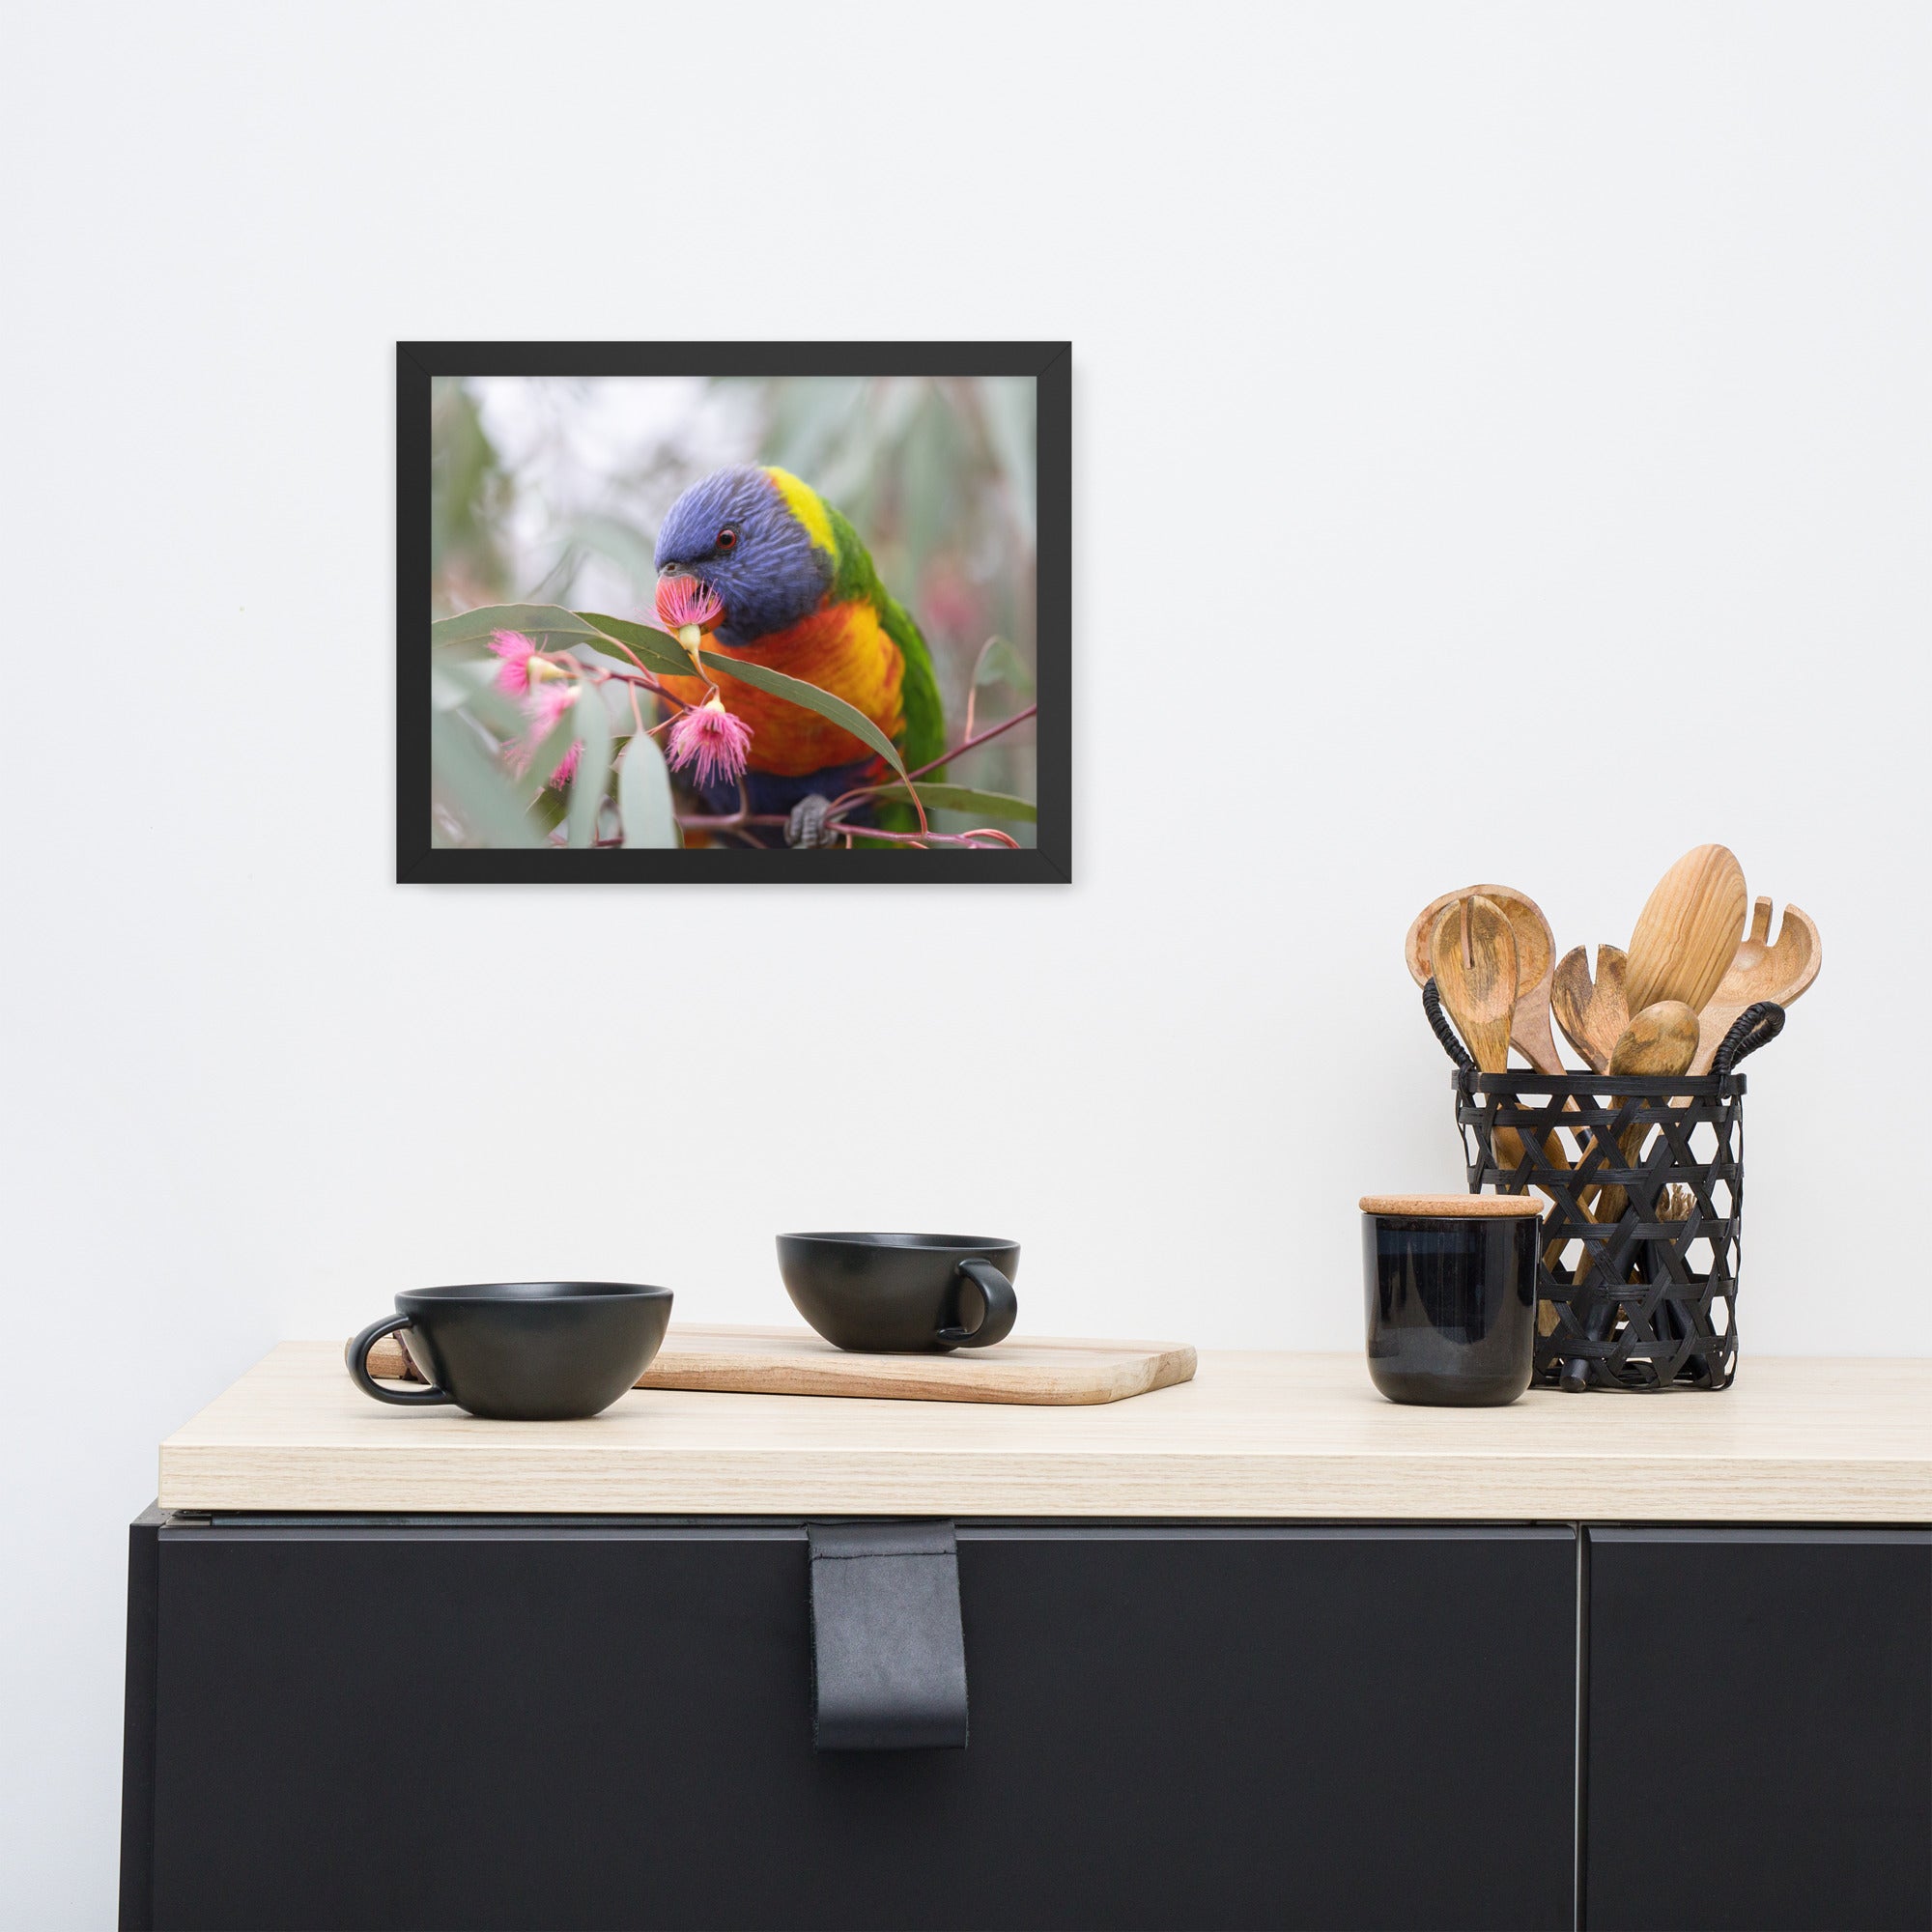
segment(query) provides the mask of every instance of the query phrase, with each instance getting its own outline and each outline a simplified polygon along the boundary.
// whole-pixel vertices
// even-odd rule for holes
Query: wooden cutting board
[[[986,1350],[911,1355],[846,1353],[805,1328],[673,1324],[638,1387],[765,1394],[809,1395],[1060,1406],[1107,1404],[1193,1378],[1197,1353],[1190,1344],[1038,1338],[1002,1343]],[[411,1374],[401,1344],[391,1335],[374,1345],[368,1358],[371,1375],[395,1380]]]

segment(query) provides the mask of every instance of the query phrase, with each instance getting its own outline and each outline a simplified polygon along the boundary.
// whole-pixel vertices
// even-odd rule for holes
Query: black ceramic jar
[[[1501,1406],[1514,1402],[1528,1386],[1533,1370],[1541,1202],[1531,1197],[1482,1195],[1389,1195],[1361,1199],[1369,1375],[1378,1391],[1394,1402],[1446,1406]]]

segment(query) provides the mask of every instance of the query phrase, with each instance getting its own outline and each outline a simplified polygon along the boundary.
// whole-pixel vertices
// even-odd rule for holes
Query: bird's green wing
[[[901,650],[904,662],[901,695],[904,716],[904,731],[901,749],[908,770],[916,770],[941,755],[947,750],[942,701],[928,647],[913,619],[895,600],[884,595],[877,607],[882,627]]]
[[[940,756],[947,747],[943,707],[931,655],[912,615],[883,587],[871,557],[847,518],[828,502],[823,507],[836,540],[838,561],[831,598],[837,603],[862,597],[873,605],[883,629],[900,650],[904,665],[901,693],[905,724],[899,748],[909,769],[915,769]]]

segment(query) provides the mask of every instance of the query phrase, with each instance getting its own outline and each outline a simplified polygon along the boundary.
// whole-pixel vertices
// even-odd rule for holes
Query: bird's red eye
[[[719,532],[716,541],[716,549],[721,552],[726,552],[733,549],[737,541],[737,533],[735,529],[728,526]]]

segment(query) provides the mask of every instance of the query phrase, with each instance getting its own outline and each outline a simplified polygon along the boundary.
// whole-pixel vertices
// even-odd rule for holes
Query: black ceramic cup
[[[1523,1196],[1370,1196],[1361,1201],[1369,1373],[1377,1389],[1397,1403],[1449,1406],[1501,1406],[1514,1402],[1530,1384],[1534,1356],[1540,1203]]]
[[[1017,1271],[1018,1244],[992,1238],[923,1234],[823,1233],[781,1235],[777,1239],[781,1274],[795,1308],[823,1338],[845,1350],[873,1352],[927,1352],[991,1346],[1009,1335],[1016,1320],[1017,1302],[1010,1277]]]
[[[397,1314],[371,1323],[346,1347],[348,1372],[364,1393],[381,1402],[412,1407],[455,1404],[480,1417],[519,1420],[581,1419],[598,1414],[636,1383],[661,1346],[672,1305],[672,1291],[656,1287],[608,1283],[515,1283],[428,1288],[396,1295]],[[367,1351],[379,1338],[397,1331],[428,1388],[402,1392],[377,1384],[367,1370]]]

